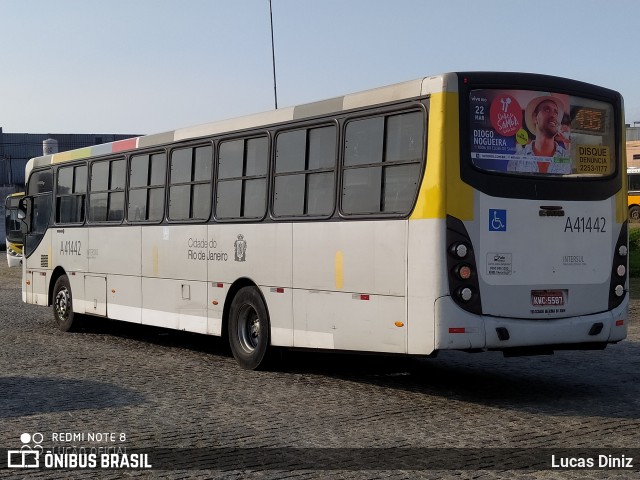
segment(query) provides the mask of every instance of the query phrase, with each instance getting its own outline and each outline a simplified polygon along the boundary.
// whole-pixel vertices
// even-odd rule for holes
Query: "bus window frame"
[[[164,201],[164,216],[162,221],[156,223],[165,223],[174,225],[185,224],[206,224],[210,222],[213,216],[214,205],[213,202],[215,171],[216,147],[214,138],[209,137],[195,139],[184,143],[177,143],[167,146],[166,151],[165,190]],[[183,182],[173,185],[171,182],[171,160],[174,151],[189,148],[196,149],[202,147],[212,147],[211,160],[211,177],[208,182],[198,181]],[[203,185],[208,183],[210,187],[209,204],[209,213],[207,218],[172,219],[169,214],[170,202],[171,197],[170,192],[172,186],[197,185]],[[127,210],[126,214],[128,215],[128,196],[127,199]],[[135,152],[131,152],[132,157]],[[152,222],[144,222],[148,224]]]
[[[637,171],[633,171],[631,172],[627,171],[628,183],[627,182],[628,188],[628,194],[631,195],[640,195],[640,188],[632,189],[631,186],[631,176],[637,177],[637,185],[640,187],[640,169]]]
[[[403,219],[409,218],[414,211],[426,171],[429,134],[429,103],[428,98],[405,102],[400,105],[395,104],[362,111],[358,110],[343,118],[341,124],[338,174],[338,183],[336,187],[336,199],[338,203],[338,210],[340,218],[346,220],[377,219],[390,219],[394,218]],[[407,165],[418,163],[420,167],[414,196],[406,212],[386,212],[345,213],[343,209],[343,183],[344,171],[353,168],[345,168],[345,153],[346,131],[348,124],[353,121],[364,120],[381,116],[385,118],[385,127],[387,117],[418,111],[423,114],[423,122],[422,151],[419,162],[394,162],[390,165]],[[384,167],[385,161],[373,163],[360,164],[356,167],[363,168],[378,165]],[[386,143],[383,136],[383,150]],[[386,134],[386,127],[384,133]]]
[[[212,213],[210,217],[210,222],[231,224],[236,223],[261,223],[270,218],[271,205],[270,198],[271,181],[273,177],[272,171],[274,167],[274,134],[275,128],[269,127],[262,129],[243,132],[234,132],[229,135],[224,135],[215,138],[213,183],[212,194]],[[264,176],[261,175],[224,178],[223,181],[234,179],[244,180],[253,178],[258,179],[264,177],[266,186],[265,199],[265,207],[263,215],[259,217],[218,217],[218,203],[219,165],[220,145],[226,142],[240,140],[244,141],[246,149],[246,141],[257,138],[267,138],[267,169]],[[243,156],[243,163],[247,159]]]
[[[271,146],[272,153],[270,161],[270,173],[268,176],[269,189],[268,196],[268,210],[270,218],[275,221],[285,222],[304,221],[314,221],[327,220],[335,216],[338,205],[338,184],[339,176],[342,138],[341,134],[342,126],[340,121],[340,117],[336,115],[329,118],[317,119],[313,121],[302,122],[284,127],[274,129],[272,132],[273,140]],[[333,186],[332,209],[330,213],[322,215],[307,214],[297,215],[277,215],[275,211],[275,187],[276,177],[280,176],[295,175],[305,175],[305,202],[308,196],[306,181],[306,176],[310,174],[311,170],[304,170],[292,172],[276,173],[277,149],[278,137],[282,134],[298,131],[305,131],[306,142],[305,155],[307,160],[309,153],[308,135],[310,130],[323,128],[328,127],[335,127],[335,149],[334,153],[333,178],[334,182]],[[330,173],[328,172],[317,172],[318,168],[314,173]]]
[[[86,200],[86,205],[85,224],[93,226],[115,226],[122,225],[126,218],[127,213],[128,191],[128,181],[129,165],[127,155],[117,155],[119,156],[99,157],[89,158],[87,162],[88,166]],[[119,220],[109,220],[91,221],[91,195],[94,193],[103,193],[108,195],[121,191],[119,190],[111,190],[109,185],[110,177],[106,179],[108,181],[107,190],[99,190],[94,192],[91,188],[91,181],[94,165],[97,163],[109,162],[109,177],[111,174],[111,162],[124,161],[125,167],[125,183],[122,191],[124,195],[123,218]],[[108,217],[108,207],[107,209],[107,219]]]
[[[167,216],[168,196],[169,178],[168,180],[169,170],[169,157],[168,148],[159,148],[155,147],[147,150],[135,150],[130,152],[127,156],[127,168],[126,172],[127,176],[126,183],[125,206],[125,213],[124,224],[131,225],[158,225],[168,221]],[[144,190],[148,191],[153,188],[163,188],[164,192],[163,196],[162,211],[162,217],[158,220],[129,220],[129,205],[130,193],[132,188],[130,183],[131,167],[132,158],[139,156],[146,156],[150,157],[160,154],[165,154],[165,168],[164,181],[162,185],[148,185],[141,187],[132,187],[136,190]],[[149,172],[147,168],[147,176]]]
[[[57,165],[56,168],[52,169],[53,183],[52,199],[51,212],[53,222],[49,225],[62,226],[82,226],[86,224],[88,219],[88,199],[90,172],[89,169],[89,159],[82,159],[82,160],[65,163]],[[69,168],[73,168],[73,169],[84,166],[87,170],[87,174],[84,193],[80,194],[73,193],[65,194],[58,194],[58,173],[60,169]],[[82,200],[84,212],[83,218],[81,222],[57,222],[57,202],[59,197],[70,197],[72,196],[82,196],[84,200]],[[74,184],[75,182],[75,171],[74,173]]]

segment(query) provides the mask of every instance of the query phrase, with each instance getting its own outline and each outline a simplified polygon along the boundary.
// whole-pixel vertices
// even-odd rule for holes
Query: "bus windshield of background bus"
[[[21,228],[21,223],[18,217],[18,206],[21,197],[8,197],[6,201],[5,218],[6,240],[10,242],[18,243],[22,243],[23,240]]]
[[[550,176],[608,176],[616,173],[614,114],[612,105],[599,101],[551,92],[523,90],[477,89],[470,92],[469,100],[470,130],[470,148],[472,164],[479,169],[510,174],[530,174]]]

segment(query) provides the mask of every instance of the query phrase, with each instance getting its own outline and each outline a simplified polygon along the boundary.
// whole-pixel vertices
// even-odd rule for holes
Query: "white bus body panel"
[[[409,222],[408,259],[408,311],[407,315],[408,343],[408,354],[425,355],[432,353],[435,348],[436,328],[434,321],[434,306],[437,299],[448,294],[448,285],[446,259],[442,253],[446,251],[445,242],[446,225],[444,219],[431,219],[427,220],[413,220]]]
[[[230,286],[239,279],[247,279],[259,286],[268,309],[271,325],[271,344],[278,346],[291,346],[293,342],[292,325],[292,286],[291,275],[292,225],[285,223],[273,223],[269,224],[258,224],[208,225],[207,248],[202,248],[200,253],[207,256],[208,274],[210,285],[224,284],[224,294]],[[218,295],[219,307],[212,316],[212,328],[218,329],[221,325],[222,304],[232,299]]]
[[[51,242],[51,230],[48,230],[45,234],[43,239],[30,257],[23,259],[23,280],[22,291],[23,301],[33,304],[44,305],[48,305],[48,288],[51,277],[51,259],[52,255]]]
[[[107,277],[107,303],[108,307],[107,312],[109,318],[136,323],[141,323],[142,307],[141,309],[142,297],[141,278],[138,276],[130,276],[109,274]],[[136,264],[140,266],[140,259]]]
[[[93,315],[106,317],[107,315],[106,293],[107,283],[105,276],[86,275],[84,278],[85,282],[85,295],[84,299],[85,305],[85,313]]]
[[[149,325],[205,333],[207,329],[207,267],[206,258],[199,258],[187,259],[187,250],[195,250],[187,246],[197,241],[207,241],[207,225],[178,226],[165,225],[142,227],[141,267],[142,279],[142,302],[141,323]]]
[[[48,282],[48,272],[45,270],[33,270],[29,276],[32,296],[32,303],[40,305],[47,305],[48,297],[48,292],[47,288]]]
[[[87,257],[89,274],[103,274],[106,279],[105,290],[106,314],[109,318],[137,323],[141,323],[141,226],[134,227],[96,227],[88,229],[88,244],[86,249],[81,253]],[[85,309],[86,313],[97,314],[95,310],[96,299],[92,299],[87,289]]]
[[[480,229],[469,233],[474,241],[482,302],[483,314],[493,316],[538,319],[586,315],[608,310],[609,288],[614,246],[620,232],[621,225],[615,222],[615,199],[586,202],[511,199],[507,201],[479,193],[477,221],[467,223],[467,229]],[[536,305],[532,299],[532,291],[560,291],[564,293],[563,305]],[[563,216],[540,216],[541,206],[557,206],[562,208]],[[492,215],[507,219],[503,229],[492,225]]]
[[[453,349],[457,350],[476,349],[500,349],[518,347],[583,343],[598,343],[613,342],[625,339],[627,332],[627,317],[628,297],[613,311],[575,317],[531,320],[516,318],[501,318],[484,315],[476,315],[465,311],[455,304],[451,297],[447,296],[437,300],[435,306],[438,322],[436,326],[436,349]],[[497,335],[496,328],[507,328],[510,336],[509,340],[500,340]],[[595,323],[603,323],[602,331],[597,335],[589,335],[589,331]],[[449,333],[452,327],[465,330],[461,333]]]
[[[294,238],[293,247],[293,275],[294,345],[299,347],[407,353],[406,304],[406,269],[407,220],[393,221],[367,221],[316,223],[297,223],[293,225]]]

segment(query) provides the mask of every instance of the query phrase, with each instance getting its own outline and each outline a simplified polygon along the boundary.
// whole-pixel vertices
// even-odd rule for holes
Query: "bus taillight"
[[[469,248],[465,243],[456,243],[451,246],[450,252],[454,255],[460,259],[462,259],[466,258],[467,254],[468,254]]]
[[[446,241],[448,253],[447,259],[449,290],[454,300],[459,306],[468,311],[477,314],[482,313],[478,278],[474,252],[470,238],[463,222],[453,217],[447,216],[447,229]]]
[[[459,266],[456,269],[458,277],[462,280],[465,281],[470,279],[472,275],[472,270],[470,266],[464,264]]]
[[[626,293],[625,286],[627,278],[628,246],[628,236],[627,223],[625,222],[622,226],[614,252],[610,288],[609,305],[609,309],[613,309],[621,304]]]

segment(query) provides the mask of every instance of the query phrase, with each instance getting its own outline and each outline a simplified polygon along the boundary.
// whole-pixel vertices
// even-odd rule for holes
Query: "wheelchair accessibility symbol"
[[[503,209],[489,209],[489,231],[506,231],[507,227],[507,211]]]

